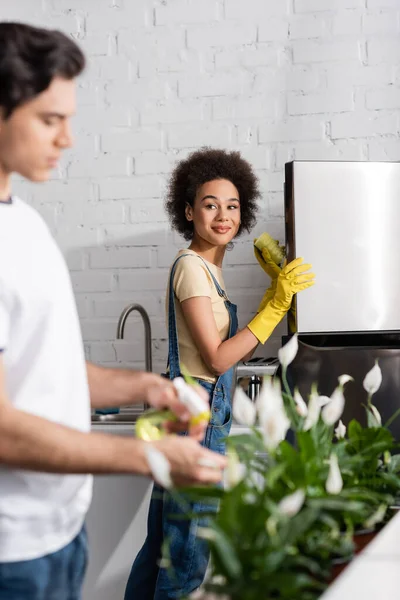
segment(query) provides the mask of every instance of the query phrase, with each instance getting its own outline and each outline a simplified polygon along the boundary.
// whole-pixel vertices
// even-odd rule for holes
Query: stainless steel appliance
[[[295,161],[285,165],[285,205],[286,239],[288,261],[299,255],[312,264],[316,276],[316,285],[298,295],[295,306],[295,328],[299,335],[299,352],[289,372],[292,385],[297,386],[304,395],[308,395],[313,381],[317,381],[320,393],[329,395],[337,384],[337,376],[346,372],[357,380],[346,387],[345,422],[355,417],[364,421],[364,410],[361,404],[367,399],[361,384],[365,375],[378,358],[383,374],[383,383],[374,400],[384,419],[389,417],[400,405],[400,163]],[[392,427],[396,437],[400,438],[400,421],[395,421]]]
[[[297,296],[297,329],[299,333],[375,332],[400,331],[400,311],[399,307],[400,289],[400,163],[331,162],[295,161],[286,165],[285,176],[285,202],[287,246],[289,260],[299,255],[312,264],[317,277],[317,285]]]

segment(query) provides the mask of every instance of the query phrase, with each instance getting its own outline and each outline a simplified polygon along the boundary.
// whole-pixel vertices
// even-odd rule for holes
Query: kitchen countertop
[[[380,598],[387,600],[398,600],[400,596],[400,511],[364,550],[335,581],[332,585],[322,596],[320,600],[353,600],[357,597],[366,600],[376,600]]]

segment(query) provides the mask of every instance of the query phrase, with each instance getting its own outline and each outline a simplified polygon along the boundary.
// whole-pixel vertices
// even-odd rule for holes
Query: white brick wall
[[[400,93],[400,0],[117,0],[13,0],[0,0],[0,16],[4,19],[16,19],[63,29],[78,39],[87,54],[90,65],[79,83],[79,110],[75,122],[76,143],[48,184],[38,187],[17,180],[16,190],[41,211],[67,256],[79,308],[87,356],[100,363],[143,365],[143,328],[136,314],[127,325],[127,342],[115,342],[116,321],[124,306],[133,301],[144,304],[152,320],[155,369],[163,370],[166,357],[164,299],[168,265],[184,241],[170,231],[162,206],[166,177],[176,161],[201,144],[239,149],[258,171],[263,191],[259,221],[252,235],[242,238],[226,256],[226,282],[231,298],[239,304],[240,323],[246,324],[269,282],[253,259],[251,239],[265,229],[283,239],[283,206],[282,189],[284,161],[296,159],[400,160],[399,119]],[[262,352],[275,353],[283,326]]]

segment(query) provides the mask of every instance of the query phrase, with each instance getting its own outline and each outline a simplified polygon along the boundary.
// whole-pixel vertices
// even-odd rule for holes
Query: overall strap
[[[170,379],[173,379],[180,376],[180,362],[178,338],[176,319],[175,302],[175,295],[173,285],[174,277],[178,261],[185,256],[190,256],[190,254],[183,254],[176,259],[172,266],[170,274],[169,285],[168,312],[168,360]]]

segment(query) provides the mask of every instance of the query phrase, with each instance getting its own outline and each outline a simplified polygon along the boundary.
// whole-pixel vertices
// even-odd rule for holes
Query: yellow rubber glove
[[[314,273],[308,273],[312,265],[303,263],[303,258],[297,258],[290,263],[283,267],[277,278],[275,294],[269,303],[256,316],[248,325],[249,329],[262,344],[268,339],[275,328],[284,317],[291,307],[293,297],[297,293],[314,285],[315,281],[315,277]]]
[[[281,264],[284,258],[284,248],[279,245],[279,241],[272,238],[268,233],[264,232],[258,238],[254,239],[254,254],[263,270],[268,274],[271,279],[271,285],[266,291],[257,310],[258,314],[266,306],[275,295],[277,278],[281,270]]]

